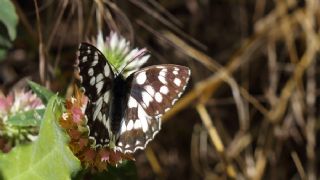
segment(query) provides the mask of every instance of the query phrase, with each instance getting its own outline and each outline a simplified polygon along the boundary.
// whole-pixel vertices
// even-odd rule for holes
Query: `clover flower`
[[[131,48],[131,45],[129,41],[128,41],[123,37],[115,32],[110,32],[110,35],[106,38],[104,42],[103,37],[101,31],[98,35],[96,43],[96,47],[102,52],[108,61],[113,67],[114,72],[121,72],[124,77],[127,77],[132,73],[138,70],[141,66],[147,62],[150,57],[150,55],[146,54],[148,49],[144,48],[141,49],[137,48]]]
[[[0,93],[0,149],[4,152],[8,152],[14,145],[30,141],[34,141],[37,137],[38,131],[38,126],[34,124],[30,124],[27,122],[22,122],[34,118],[34,121],[40,119],[37,110],[43,109],[44,107],[41,100],[34,94],[30,91],[19,90],[15,90],[6,96]],[[28,118],[30,119],[22,118],[28,116],[23,113],[33,113]]]

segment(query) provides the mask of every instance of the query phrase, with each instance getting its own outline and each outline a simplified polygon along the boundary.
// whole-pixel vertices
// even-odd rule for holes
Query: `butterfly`
[[[139,70],[126,77],[121,72],[117,72],[98,49],[92,45],[87,43],[81,43],[78,50],[77,66],[79,71],[80,81],[86,96],[88,97],[89,101],[86,107],[85,114],[89,131],[89,138],[95,141],[95,147],[108,146],[117,150],[123,153],[133,153],[139,149],[145,149],[146,145],[152,140],[159,131],[161,127],[161,116],[173,106],[185,89],[189,79],[191,72],[189,68],[184,66],[169,64],[150,66]]]

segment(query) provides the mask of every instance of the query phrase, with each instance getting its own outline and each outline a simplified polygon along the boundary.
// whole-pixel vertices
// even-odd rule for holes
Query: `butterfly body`
[[[159,131],[161,127],[161,116],[172,107],[181,95],[185,88],[189,79],[191,73],[189,68],[182,66],[170,64],[149,66],[133,73],[126,78],[120,73],[114,72],[110,64],[99,50],[90,44],[86,43],[81,43],[79,47],[77,64],[81,83],[85,93],[89,100],[85,112],[89,133],[89,138],[93,140],[96,146],[108,146],[124,153],[132,153],[139,149],[144,149]]]
[[[110,106],[109,114],[110,120],[110,126],[109,131],[114,135],[117,137],[119,133],[121,122],[125,113],[127,107],[127,103],[129,94],[128,93],[130,90],[130,79],[132,79],[133,78],[129,78],[125,79],[120,73],[114,80],[114,82],[112,88],[111,87]]]

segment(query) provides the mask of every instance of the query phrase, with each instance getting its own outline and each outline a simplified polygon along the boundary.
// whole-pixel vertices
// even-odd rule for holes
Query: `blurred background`
[[[102,30],[107,35],[112,31],[116,31],[127,38],[134,46],[147,48],[152,56],[147,65],[168,63],[185,65],[191,68],[192,76],[185,93],[172,110],[163,117],[162,129],[146,150],[135,154],[137,170],[140,179],[319,179],[320,172],[319,123],[319,90],[320,10],[319,0],[199,0],[97,0],[93,1],[77,0],[55,0],[35,1],[12,0],[18,17],[17,33],[15,39],[4,27],[8,24],[0,24],[0,31],[7,36],[1,38],[12,39],[12,43],[2,43],[0,54],[0,89],[5,94],[16,88],[25,88],[27,80],[33,80],[60,94],[70,96],[75,82],[74,69],[77,48],[79,43],[96,37],[98,30]],[[0,19],[10,21],[3,16]]]

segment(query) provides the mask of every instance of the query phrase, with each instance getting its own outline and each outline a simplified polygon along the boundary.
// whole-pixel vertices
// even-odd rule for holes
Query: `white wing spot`
[[[158,91],[155,95],[155,97],[156,101],[160,103],[161,102],[162,102],[163,97],[162,96]]]
[[[138,106],[137,102],[134,98],[130,96],[129,98],[128,105],[129,108],[136,108]]]
[[[92,66],[96,66],[98,64],[98,60],[95,59],[92,63]],[[95,55],[95,57],[96,57],[96,56]]]
[[[128,143],[125,147],[125,148],[129,148],[130,146]]]
[[[178,70],[174,70],[173,73],[174,75],[178,75]]]
[[[103,74],[101,73],[99,73],[96,78],[96,83],[100,82],[103,78]]]
[[[143,132],[147,132],[148,128],[148,124],[147,119],[148,115],[145,113],[144,109],[140,106],[138,106],[138,115],[139,119],[141,122],[141,124]]]
[[[167,69],[162,69],[159,74],[160,76],[164,76],[165,78],[167,71]]]
[[[126,130],[129,131],[133,129],[134,125],[133,120],[129,120],[129,121],[127,125]]]
[[[107,103],[109,102],[109,96],[110,92],[108,91],[104,93],[104,102]]]
[[[142,142],[138,140],[137,140],[135,144],[136,145],[138,145]]]
[[[165,78],[165,77],[159,75],[158,77],[159,81],[163,83],[163,84],[167,84],[167,82]]]
[[[120,142],[119,141],[118,146],[123,146],[122,142]]]
[[[139,74],[138,75],[136,78],[136,82],[141,85],[142,84],[144,84],[146,80],[147,79],[146,74],[145,72],[142,72]]]
[[[146,87],[145,85],[145,90],[152,96],[154,96],[155,92],[152,86],[148,85]]]
[[[169,90],[167,86],[161,86],[160,91],[161,93],[166,95],[167,93],[168,95]]]
[[[89,57],[85,56],[82,58],[82,62],[87,62],[88,58]]]
[[[104,73],[105,77],[108,77],[110,74],[110,69],[107,63],[104,67]]]
[[[174,82],[177,86],[180,86],[181,84],[181,80],[177,78],[176,79],[175,77]]]
[[[89,76],[93,76],[94,72],[93,68],[89,68],[88,73]]]
[[[126,128],[125,121],[123,121],[121,126],[120,133],[121,134],[123,134],[126,130]]]
[[[146,103],[146,106],[149,106],[149,103],[153,101],[153,99],[147,92],[143,91],[142,94],[142,98],[145,105]]]
[[[102,97],[100,97],[96,102],[96,108],[93,115],[93,120],[95,120],[102,107]]]
[[[99,94],[101,91],[104,83],[105,82],[101,81],[97,83],[96,86],[97,90],[97,94]]]
[[[143,119],[141,120],[142,128],[143,132],[147,132],[148,128],[148,126],[147,119]]]
[[[99,121],[102,121],[103,119],[102,114],[103,113],[99,112],[97,117]]]
[[[92,85],[92,87],[95,83],[95,77],[91,77],[90,81],[90,85]]]
[[[104,122],[108,121],[106,119],[106,115],[104,114],[102,118],[102,121]]]
[[[141,127],[141,122],[138,118],[138,120],[135,120],[134,127],[134,129],[140,129]]]

